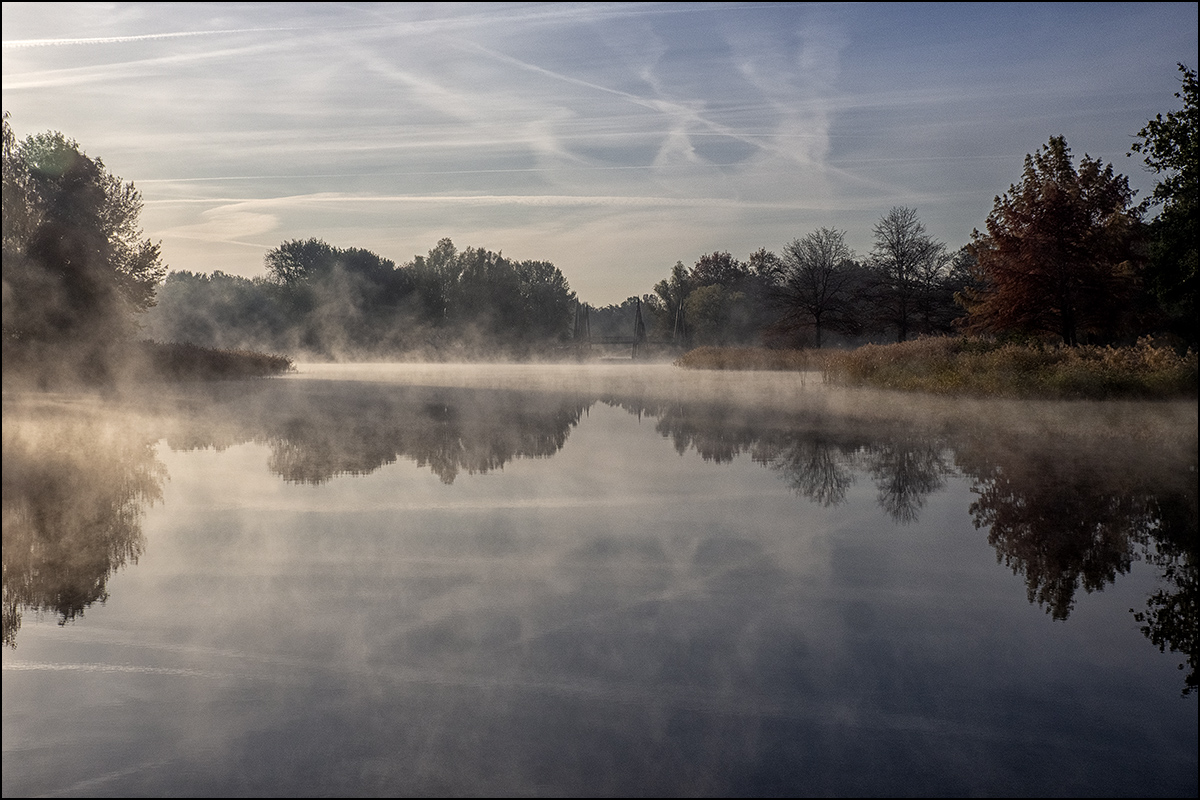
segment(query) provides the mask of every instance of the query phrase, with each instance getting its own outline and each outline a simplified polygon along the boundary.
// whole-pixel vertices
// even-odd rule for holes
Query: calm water
[[[284,379],[97,398],[4,396],[3,791],[4,795],[1188,795],[1197,791],[1196,629],[1197,587],[1196,404],[1037,404],[931,401],[879,392],[831,390],[811,375],[685,373],[663,365],[584,367],[313,367]]]

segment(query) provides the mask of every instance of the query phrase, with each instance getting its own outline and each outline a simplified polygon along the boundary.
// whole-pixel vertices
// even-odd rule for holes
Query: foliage
[[[3,208],[3,333],[6,343],[51,343],[90,350],[135,333],[134,315],[153,305],[157,286],[165,271],[157,244],[143,238],[138,222],[143,200],[134,186],[109,173],[100,159],[86,156],[76,142],[55,131],[33,135],[18,143],[5,114],[3,125],[4,159]]]
[[[913,390],[945,394],[965,394],[1014,397],[1087,398],[1140,397],[1144,398],[1195,397],[1197,390],[1197,356],[1193,350],[1182,355],[1145,337],[1131,347],[1069,346],[1046,347],[1039,343],[1025,344],[963,338],[931,337],[886,346],[868,345],[856,350],[831,353],[824,364],[831,379],[892,389]]]
[[[1197,341],[1196,313],[1197,235],[1197,200],[1200,177],[1200,115],[1196,71],[1179,64],[1182,87],[1174,96],[1184,102],[1182,110],[1168,112],[1165,119],[1160,113],[1138,132],[1139,140],[1131,144],[1131,152],[1143,154],[1148,170],[1164,176],[1157,184],[1152,195],[1142,206],[1162,205],[1161,213],[1149,224],[1149,261],[1146,273],[1147,287],[1156,299],[1166,318],[1166,328],[1194,345]]]
[[[1182,74],[1182,89],[1173,96],[1183,101],[1183,110],[1166,113],[1166,119],[1159,113],[1137,133],[1139,140],[1131,145],[1130,151],[1142,154],[1149,169],[1156,173],[1169,173],[1156,184],[1150,203],[1167,205],[1182,202],[1196,203],[1197,182],[1200,178],[1200,104],[1198,100],[1197,72],[1180,63],[1176,66]]]
[[[566,340],[577,301],[561,271],[547,260],[514,261],[482,247],[458,251],[450,239],[442,239],[427,255],[401,266],[366,249],[336,247],[318,239],[286,241],[266,254],[267,278],[247,279],[215,272],[210,276],[176,272],[169,276],[160,294],[160,309],[150,315],[152,334],[163,339],[226,348],[253,348],[299,353],[311,358],[470,357],[474,355],[522,355]]]
[[[738,289],[749,274],[748,266],[734,258],[729,252],[725,251],[702,255],[697,261],[692,269],[690,277],[693,285],[698,287],[714,285],[719,285],[728,289]]]
[[[1131,205],[1133,196],[1125,177],[1114,174],[1113,168],[1085,155],[1076,172],[1064,137],[1052,137],[1040,152],[1026,156],[1023,179],[997,200],[987,222],[987,235],[974,231],[971,252],[977,260],[976,273],[981,288],[964,290],[959,296],[968,313],[966,330],[979,333],[1021,332],[1058,334],[1064,344],[1075,345],[1082,335],[1112,341],[1131,321],[1127,315],[1138,288],[1140,223],[1138,210]]]
[[[687,319],[684,313],[684,304],[693,287],[691,276],[681,260],[673,266],[670,277],[657,283],[653,288],[658,301],[653,307],[661,328],[670,331],[672,340],[684,342],[689,341],[689,328]]]
[[[294,343],[288,335],[291,313],[286,296],[288,289],[263,278],[249,279],[216,271],[209,275],[187,271],[169,273],[159,292],[157,305],[146,316],[145,334],[151,339],[198,343],[217,348],[235,349],[249,345],[270,350],[289,350]]]
[[[827,380],[851,384],[952,395],[971,395],[1028,398],[1142,398],[1195,397],[1197,393],[1197,356],[1194,350],[1181,354],[1146,337],[1133,346],[1048,346],[959,337],[923,337],[906,342],[883,345],[866,345],[854,350],[775,350],[763,348],[701,347],[687,352],[675,362],[677,366],[693,369],[775,370],[822,370]]]
[[[667,332],[672,341],[712,345],[757,343],[773,320],[769,305],[771,285],[777,278],[780,266],[777,256],[761,248],[746,262],[741,262],[726,251],[703,254],[689,271],[680,261],[676,263],[669,278],[654,285],[654,299],[646,304],[658,330]]]

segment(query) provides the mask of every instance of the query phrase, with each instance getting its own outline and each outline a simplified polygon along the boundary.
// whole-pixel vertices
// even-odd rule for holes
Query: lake
[[[3,795],[643,795],[870,795],[1197,796],[1197,726],[1195,682],[1197,585],[1196,403],[969,401],[830,387],[814,374],[686,372],[667,365],[616,363],[584,366],[305,365],[287,378],[83,395],[4,395]]]

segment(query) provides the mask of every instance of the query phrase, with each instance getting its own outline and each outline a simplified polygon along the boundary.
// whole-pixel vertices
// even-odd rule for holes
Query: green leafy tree
[[[168,274],[158,292],[156,305],[145,315],[145,332],[151,339],[227,349],[254,349],[272,351],[289,351],[296,345],[291,335],[296,322],[283,298],[281,287],[262,277],[250,279],[215,271],[210,275],[185,271],[175,271]]]
[[[1196,343],[1197,205],[1200,158],[1200,105],[1198,101],[1197,72],[1179,63],[1182,87],[1174,96],[1183,102],[1183,109],[1154,116],[1137,134],[1138,140],[1131,145],[1131,153],[1143,154],[1147,169],[1162,176],[1143,208],[1161,205],[1161,212],[1149,225],[1149,261],[1146,273],[1147,287],[1166,313],[1168,327],[1192,343]]]
[[[4,191],[3,202],[3,330],[5,346],[37,343],[75,346],[89,351],[131,336],[138,329],[134,316],[153,305],[157,287],[166,271],[160,256],[160,245],[144,238],[137,224],[143,200],[134,186],[109,173],[100,159],[86,156],[76,142],[57,132],[41,133],[17,142],[6,113],[3,124]]]
[[[536,340],[553,340],[566,335],[576,302],[576,297],[561,271],[552,262],[535,260],[525,260],[514,264],[521,300],[522,315],[525,321],[524,332],[526,337]]]
[[[735,344],[752,342],[759,338],[765,320],[755,300],[764,293],[757,288],[757,277],[749,264],[740,261],[727,252],[714,252],[700,257],[690,271],[688,281],[691,289],[683,307],[684,315],[696,340],[708,344]]]
[[[315,238],[288,241],[268,252],[264,259],[270,283],[275,286],[297,334],[296,346],[327,355],[361,355],[380,350],[385,343],[395,345],[392,336],[408,314],[415,285],[414,276],[407,271],[398,269],[392,261],[362,248],[341,249]]]
[[[690,332],[696,343],[708,345],[724,345],[737,343],[742,340],[741,333],[749,310],[746,296],[742,291],[731,290],[720,284],[715,283],[698,287],[690,292],[684,304],[684,314],[690,327]]]
[[[576,297],[560,270],[550,262],[537,260],[513,261],[496,252],[470,247],[460,252],[449,238],[444,238],[424,257],[418,257],[401,271],[411,280],[417,299],[416,304],[424,320],[463,342],[482,347],[514,347],[521,350],[533,345],[558,340],[569,335]]]
[[[1094,339],[1113,339],[1126,324],[1138,289],[1140,215],[1125,177],[1114,173],[1113,168],[1085,155],[1076,171],[1065,138],[1055,136],[1037,153],[1026,156],[1023,180],[997,199],[986,223],[987,233],[974,232],[971,246],[979,287],[962,290],[960,300],[969,312],[965,325],[969,331],[993,333],[1015,331],[1027,334],[1057,334],[1066,345],[1078,344],[1081,334]]]
[[[658,301],[652,307],[662,330],[670,331],[672,341],[680,343],[689,341],[689,324],[685,314],[685,301],[693,287],[689,273],[682,261],[677,261],[669,278],[659,281],[653,288]]]

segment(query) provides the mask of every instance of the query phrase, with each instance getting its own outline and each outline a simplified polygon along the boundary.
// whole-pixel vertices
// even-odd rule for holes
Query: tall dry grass
[[[805,349],[772,349],[753,347],[722,347],[704,346],[687,352],[673,363],[677,366],[692,369],[804,371],[822,371],[825,356],[829,351]]]
[[[708,369],[820,369],[831,382],[934,393],[1025,398],[1148,398],[1193,397],[1197,396],[1197,354],[1190,350],[1183,354],[1144,337],[1133,346],[1048,346],[1040,343],[1020,344],[968,338],[929,337],[897,344],[867,345],[851,351],[776,351],[753,348],[700,348],[684,355],[675,363],[682,367]]]

